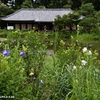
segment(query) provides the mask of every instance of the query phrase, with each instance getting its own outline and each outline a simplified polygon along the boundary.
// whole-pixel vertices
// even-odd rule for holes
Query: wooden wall
[[[6,22],[7,24],[7,26],[13,26],[15,28],[13,29],[18,29],[22,30],[27,29],[31,29],[29,30],[33,29],[34,26],[37,32],[38,31],[44,31],[45,30],[45,26],[47,31],[52,31],[54,27],[53,26],[51,22],[50,23],[48,22],[30,22],[32,21],[28,22],[29,21],[25,22],[26,21],[20,22],[14,21],[12,22]]]

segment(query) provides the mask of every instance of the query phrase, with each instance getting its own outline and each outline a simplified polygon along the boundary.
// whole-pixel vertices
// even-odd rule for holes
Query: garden
[[[88,35],[80,34],[81,35],[76,34],[72,34],[69,39],[61,38],[61,35],[59,35],[59,32],[50,33],[46,33],[44,34],[40,32],[35,32],[34,30],[28,31],[23,31],[17,30],[11,31],[6,31],[0,30],[0,42],[0,77],[0,97],[2,100],[5,99],[10,100],[11,98],[15,100],[99,100],[100,98],[100,68],[99,49],[100,41],[99,39],[94,41],[94,35],[90,37],[89,33]],[[91,45],[88,46],[88,44],[91,44],[90,39],[94,45],[98,43],[98,47],[97,48],[93,47],[93,49]],[[54,53],[51,52],[47,53],[48,48],[52,48],[54,52]]]

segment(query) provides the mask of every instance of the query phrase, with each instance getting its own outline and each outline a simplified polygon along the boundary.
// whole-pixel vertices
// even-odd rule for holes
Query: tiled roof
[[[70,13],[73,11],[70,9],[21,9],[16,12],[5,17],[1,18],[1,20],[10,21],[28,21],[43,22],[51,22],[55,20],[53,19],[55,19],[57,15],[64,16],[62,15]]]

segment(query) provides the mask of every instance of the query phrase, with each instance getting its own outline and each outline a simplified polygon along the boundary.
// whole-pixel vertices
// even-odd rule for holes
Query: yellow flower
[[[29,75],[29,76],[33,76],[34,74],[32,71]]]

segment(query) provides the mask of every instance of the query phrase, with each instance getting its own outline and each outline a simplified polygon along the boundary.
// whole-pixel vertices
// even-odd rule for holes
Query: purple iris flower
[[[33,79],[35,82],[36,78],[36,77],[34,77]]]
[[[41,79],[40,82],[40,84],[44,85],[44,83]]]
[[[24,51],[21,51],[20,54],[20,56],[24,57],[25,55]]]
[[[5,49],[6,50],[3,50],[2,54],[5,56],[9,56],[10,55],[10,51],[9,51]]]

